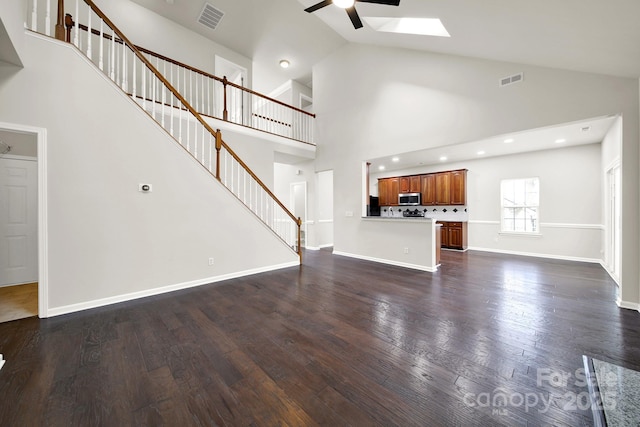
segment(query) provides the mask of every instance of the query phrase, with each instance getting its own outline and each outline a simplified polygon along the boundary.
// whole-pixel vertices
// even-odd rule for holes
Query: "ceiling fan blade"
[[[332,4],[332,0],[325,0],[316,4],[305,9],[306,12],[311,13],[322,8],[331,4]]]
[[[361,21],[357,12],[354,6],[352,6],[352,7],[345,9],[355,29],[358,29],[363,27],[362,21]]]
[[[400,2],[400,0],[355,0],[359,2],[370,3],[380,4],[394,6],[399,6]]]

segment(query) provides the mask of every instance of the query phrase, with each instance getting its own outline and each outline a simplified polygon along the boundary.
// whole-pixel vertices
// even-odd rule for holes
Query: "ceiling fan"
[[[305,9],[306,12],[311,13],[331,4],[335,4],[337,6],[345,9],[355,29],[363,27],[362,22],[355,8],[355,2],[373,3],[394,6],[399,6],[400,0],[324,0],[316,4]]]

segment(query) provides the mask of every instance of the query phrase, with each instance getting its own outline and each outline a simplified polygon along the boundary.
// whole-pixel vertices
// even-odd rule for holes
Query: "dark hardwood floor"
[[[584,404],[588,386],[579,380],[583,354],[640,371],[640,313],[615,306],[615,285],[602,268],[597,265],[471,252],[443,252],[441,271],[431,274],[336,256],[325,250],[305,253],[305,266],[268,273],[49,319],[31,318],[0,324],[0,351],[8,362],[0,372],[0,426],[160,426],[237,426],[304,425],[355,426],[592,425],[590,408]]]

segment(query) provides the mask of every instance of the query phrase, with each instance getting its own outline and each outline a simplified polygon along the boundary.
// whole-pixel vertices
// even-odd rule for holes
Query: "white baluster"
[[[178,139],[181,144],[182,142],[182,132],[183,112],[183,105],[181,101],[179,105],[180,109],[180,114],[179,129],[178,134],[179,132],[179,137]],[[186,86],[186,77],[183,69],[183,91]],[[180,82],[180,68],[178,68],[178,82]],[[178,91],[182,94],[185,93],[182,91]]]
[[[146,79],[147,69],[144,65],[141,65],[142,76],[141,86],[142,84],[142,106],[145,111],[146,111],[146,106],[147,90]]]
[[[174,133],[174,100],[175,96],[172,92],[170,95],[171,100],[170,109],[170,133],[173,137]],[[172,85],[174,84],[173,75],[173,68],[174,68],[172,64],[170,64],[170,81]]]
[[[207,113],[210,117],[211,115],[211,80],[208,76],[207,78]]]
[[[150,78],[152,79],[151,86],[151,98],[150,100],[151,104],[152,116],[156,121],[156,101],[155,103],[156,97],[156,89],[157,79],[154,73],[150,70],[149,69]]]
[[[114,69],[115,71],[115,34],[113,28],[111,31],[111,41],[110,62],[110,73],[109,73],[111,80],[115,82],[116,81],[115,74]]]
[[[32,4],[31,17],[31,30],[33,31],[37,31],[37,12],[38,0],[33,0]]]
[[[161,120],[161,124],[164,129],[165,125],[165,113],[166,95],[167,89],[165,85],[166,84],[161,84],[162,95],[161,99],[162,105],[161,109],[162,115]],[[163,75],[166,75],[166,61],[163,61]]]
[[[91,61],[92,59],[92,21],[91,23],[92,16],[92,12],[91,8],[88,8],[88,13],[87,34],[87,56]]]
[[[51,32],[51,0],[47,0],[46,2],[45,23],[45,34],[50,36],[54,36]]]
[[[79,1],[81,0],[76,0],[75,3],[75,14],[74,16],[76,17],[74,25],[75,34],[74,35],[74,45],[79,48]]]
[[[132,87],[133,85],[132,92],[132,97],[135,101],[137,90],[137,82],[136,65],[137,59],[135,54],[136,53],[132,51]]]
[[[191,152],[190,145],[191,145],[190,134],[191,120],[191,116],[189,112],[187,110],[186,119],[186,146],[188,151]]]
[[[99,68],[102,72],[104,69],[103,65],[104,65],[103,59],[104,51],[104,23],[101,19],[100,21],[100,25],[99,44]]]
[[[126,55],[127,47],[125,44],[124,40],[122,40],[122,88],[126,93],[128,89],[127,75],[126,62]]]
[[[198,85],[198,78],[199,74],[195,72],[195,87],[194,91],[195,97],[195,104],[191,105],[195,108],[196,112],[200,112],[201,111],[200,107],[200,103]]]

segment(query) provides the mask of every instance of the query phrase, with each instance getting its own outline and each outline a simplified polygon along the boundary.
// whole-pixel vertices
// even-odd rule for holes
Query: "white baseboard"
[[[327,244],[316,246],[309,246],[305,247],[305,249],[317,251],[324,248],[333,247],[333,243],[329,243],[331,244]]]
[[[276,270],[291,267],[299,266],[299,261],[292,262],[269,266],[211,277],[147,290],[89,301],[65,306],[50,308],[47,312],[47,317],[57,316],[118,303],[161,294],[194,287],[223,281]]]
[[[333,254],[348,257],[369,261],[392,265],[407,268],[428,272],[437,272],[437,266],[432,268],[420,265],[413,264],[397,261],[372,257],[333,250]]]
[[[488,248],[473,247],[469,247],[468,250],[477,251],[496,253],[514,255],[533,257],[552,259],[570,261],[592,263],[601,263],[600,259],[578,257],[558,255],[535,253],[516,251],[498,249]]]
[[[616,299],[616,304],[621,308],[635,310],[640,312],[640,304],[631,302],[623,301],[620,299]]]

